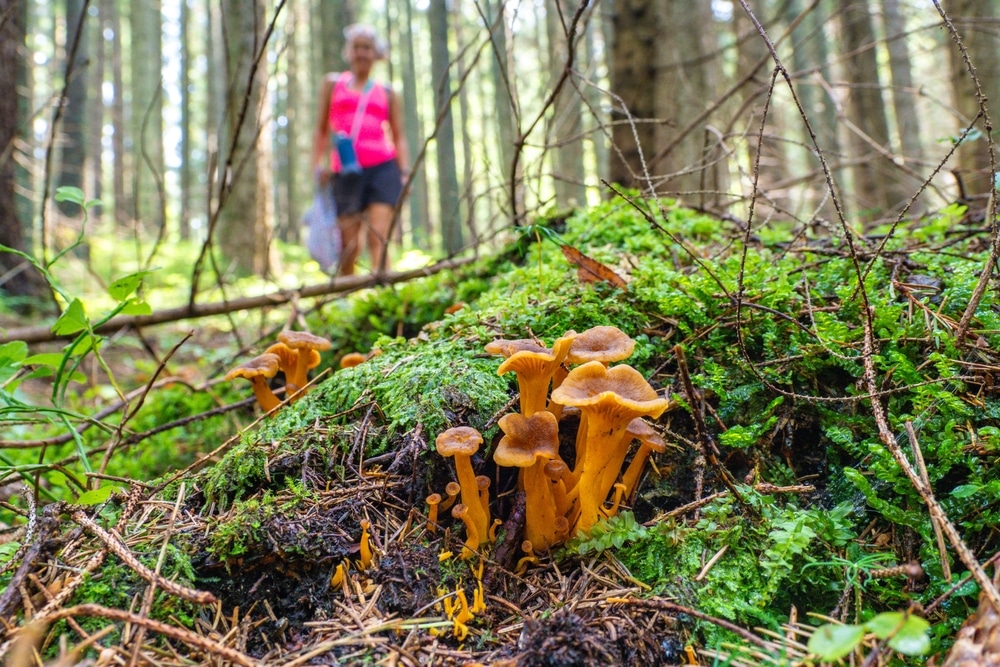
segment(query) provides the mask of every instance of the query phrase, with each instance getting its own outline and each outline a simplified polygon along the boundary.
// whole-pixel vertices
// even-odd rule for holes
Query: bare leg
[[[394,206],[382,203],[374,203],[367,208],[367,239],[369,255],[371,259],[373,273],[379,273],[381,269],[388,271],[390,267],[388,252],[388,240]],[[385,256],[383,265],[383,253]]]
[[[355,265],[360,251],[362,214],[358,213],[338,218],[338,224],[341,234],[342,249],[337,274],[339,276],[353,275],[355,271]]]

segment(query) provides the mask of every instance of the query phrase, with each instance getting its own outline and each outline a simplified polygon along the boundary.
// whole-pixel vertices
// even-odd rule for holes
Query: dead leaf
[[[583,283],[606,282],[623,289],[626,287],[626,282],[614,271],[600,262],[589,257],[570,245],[560,245],[561,250],[568,261],[577,266],[577,276]]]

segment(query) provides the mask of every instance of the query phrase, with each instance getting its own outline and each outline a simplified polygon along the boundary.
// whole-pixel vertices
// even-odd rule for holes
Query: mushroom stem
[[[555,544],[555,521],[557,514],[557,504],[552,492],[552,484],[544,472],[545,461],[540,461],[530,467],[524,469],[525,477],[525,490],[527,502],[525,518],[525,537],[532,545],[541,550],[547,550]]]
[[[606,508],[602,507],[601,511],[604,516],[609,517],[616,515],[620,506],[625,493],[625,485],[619,482],[614,485],[615,490],[611,508]]]
[[[452,507],[461,491],[461,485],[457,482],[449,482],[445,489],[446,495],[445,499],[441,502],[440,511],[447,511]]]
[[[427,496],[426,501],[429,506],[427,526],[428,530],[432,533],[436,533],[439,507],[441,503],[441,497],[439,493],[434,493]]]
[[[370,521],[363,518],[360,522],[362,529],[362,533],[360,541],[360,554],[359,569],[363,571],[368,569],[372,562],[373,558],[373,553],[369,531],[370,527]]]
[[[467,559],[475,555],[479,546],[481,539],[474,521],[469,515],[469,507],[463,503],[459,503],[452,508],[452,514],[453,518],[461,520],[465,523],[467,533],[467,537],[460,559]]]
[[[476,527],[477,536],[486,535],[489,527],[489,518],[485,513],[480,499],[478,481],[471,463],[471,457],[467,455],[458,454],[454,455],[456,471],[461,487],[461,496],[462,504],[466,505],[469,517]]]
[[[257,401],[261,408],[265,413],[269,413],[280,405],[281,401],[277,398],[271,389],[266,378],[262,377],[255,377],[250,379],[252,388]]]
[[[527,539],[522,542],[521,546],[522,550],[526,555],[520,559],[515,569],[515,574],[522,575],[530,565],[537,564],[539,560],[534,551],[532,542]]]
[[[487,528],[480,534],[485,537],[488,534],[491,515],[490,508],[489,490],[491,483],[490,477],[483,475],[478,475],[476,478],[480,505],[485,516]]]
[[[625,494],[627,498],[632,498],[646,464],[650,457],[653,450],[648,444],[642,443],[629,465],[623,476],[622,481],[625,486]]]

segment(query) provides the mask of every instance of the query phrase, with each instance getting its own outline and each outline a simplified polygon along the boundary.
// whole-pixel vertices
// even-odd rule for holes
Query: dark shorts
[[[349,174],[335,174],[333,181],[333,192],[337,207],[338,216],[352,215],[364,211],[370,204],[381,203],[394,207],[402,192],[401,172],[395,160],[391,160],[375,166],[362,169],[361,173]]]

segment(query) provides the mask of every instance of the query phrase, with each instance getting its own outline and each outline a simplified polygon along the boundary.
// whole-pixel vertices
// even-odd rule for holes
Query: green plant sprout
[[[925,619],[908,612],[895,611],[878,614],[865,623],[857,624],[844,624],[830,623],[819,627],[810,638],[807,645],[810,652],[827,661],[838,661],[850,654],[867,635],[871,634],[881,640],[887,640],[887,645],[894,650],[905,655],[912,656],[923,655],[930,651],[931,645],[928,632],[930,625]]]

